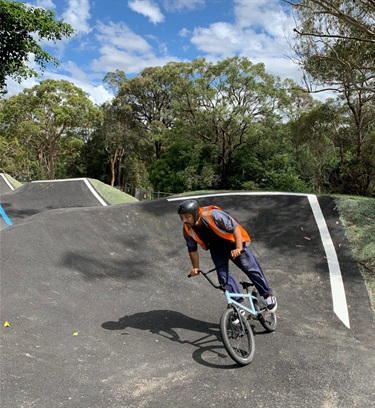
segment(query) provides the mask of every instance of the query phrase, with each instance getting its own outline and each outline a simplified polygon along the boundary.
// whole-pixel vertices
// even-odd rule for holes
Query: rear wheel
[[[254,306],[256,311],[259,312],[258,316],[258,320],[267,331],[272,332],[276,330],[277,326],[277,316],[275,312],[269,312],[267,308],[267,304],[264,298],[260,296],[258,292],[253,290],[252,295],[253,296],[257,298],[257,300],[254,300]]]
[[[255,352],[255,342],[252,330],[246,318],[239,313],[234,308],[230,307],[224,311],[221,317],[220,326],[221,333],[224,345],[231,358],[240,365],[247,365],[253,360]]]

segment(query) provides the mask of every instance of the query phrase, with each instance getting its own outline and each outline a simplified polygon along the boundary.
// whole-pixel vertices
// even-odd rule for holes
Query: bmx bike
[[[240,365],[247,365],[252,362],[255,354],[255,341],[253,332],[247,318],[258,320],[265,329],[269,332],[275,331],[277,327],[277,316],[275,312],[270,312],[267,307],[267,304],[264,298],[260,296],[253,283],[243,281],[239,282],[245,292],[240,294],[228,292],[227,287],[229,271],[227,271],[225,284],[216,284],[208,275],[219,268],[216,267],[206,272],[199,270],[199,274],[203,275],[213,287],[222,291],[226,296],[227,307],[221,315],[220,324],[220,330],[224,346],[231,358]],[[248,318],[246,317],[246,311],[248,314]]]

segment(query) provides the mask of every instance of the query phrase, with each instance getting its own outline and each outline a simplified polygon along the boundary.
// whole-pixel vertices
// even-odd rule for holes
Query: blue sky
[[[118,69],[124,71],[128,77],[138,74],[143,68],[151,66],[161,66],[171,61],[190,61],[201,56],[213,62],[237,55],[249,58],[254,63],[263,62],[268,73],[284,78],[290,77],[300,84],[301,75],[296,64],[291,59],[292,52],[289,45],[293,40],[293,29],[295,25],[289,5],[280,0],[35,0],[24,2],[30,5],[52,10],[57,14],[57,18],[62,18],[77,30],[72,39],[64,39],[56,44],[44,43],[43,47],[61,61],[57,68],[51,65],[44,71],[42,79],[48,78],[69,80],[84,90],[96,104],[101,104],[112,97],[102,82],[105,75]],[[36,78],[25,81],[21,84],[8,80],[8,96],[15,94],[38,83]]]

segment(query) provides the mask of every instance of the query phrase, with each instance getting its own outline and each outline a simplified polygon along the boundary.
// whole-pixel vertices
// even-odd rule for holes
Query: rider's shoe
[[[271,295],[265,299],[267,304],[267,307],[268,311],[274,313],[276,311],[277,307],[277,300],[275,296]]]
[[[239,313],[244,317],[245,317],[245,310],[241,309],[240,311],[239,309]],[[237,324],[235,325],[239,324],[240,320],[239,322],[239,318],[235,318],[237,319],[233,320],[233,324]]]

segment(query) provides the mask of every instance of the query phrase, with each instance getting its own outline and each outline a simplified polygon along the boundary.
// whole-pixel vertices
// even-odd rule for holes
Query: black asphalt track
[[[182,225],[176,213],[178,201],[158,200],[104,207],[57,209],[29,216],[30,204],[24,199],[25,215],[18,206],[20,221],[0,232],[1,256],[1,408],[104,407],[242,407],[365,407],[374,402],[374,321],[363,280],[352,258],[332,200],[326,196],[319,198],[337,253],[344,281],[351,328],[346,327],[333,312],[330,280],[322,241],[306,196],[263,196],[251,195],[200,198],[201,205],[216,204],[229,211],[251,233],[255,252],[278,299],[279,326],[276,332],[268,335],[258,322],[253,322],[256,345],[255,361],[245,367],[238,367],[228,356],[220,340],[218,323],[225,306],[223,295],[213,289],[201,276],[187,280],[190,264],[182,235]],[[212,267],[208,254],[201,252],[201,268]],[[236,277],[242,278],[241,273],[233,267]],[[6,320],[10,327],[2,327]]]
[[[1,195],[0,203],[9,218],[14,225],[21,220],[35,214],[49,210],[62,208],[91,207],[104,206],[90,190],[88,186],[89,181],[84,179],[67,179],[67,180],[35,182],[28,183],[14,190]],[[108,204],[100,194],[95,191],[103,202]]]

